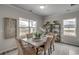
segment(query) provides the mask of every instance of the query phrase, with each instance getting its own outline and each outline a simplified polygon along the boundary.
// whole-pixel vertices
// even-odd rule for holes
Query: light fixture
[[[46,7],[44,6],[40,6],[40,9],[44,9]]]

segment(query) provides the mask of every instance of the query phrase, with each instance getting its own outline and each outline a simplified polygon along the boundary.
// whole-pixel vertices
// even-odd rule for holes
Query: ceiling
[[[26,12],[26,10],[30,12],[34,12],[32,13],[42,16],[47,16],[54,15],[58,15],[66,13],[71,13],[72,12],[79,11],[79,5],[77,4],[71,6],[71,4],[15,4],[12,6],[14,6],[18,8],[24,9]],[[44,9],[40,9],[40,5],[41,7],[42,5],[46,7]]]

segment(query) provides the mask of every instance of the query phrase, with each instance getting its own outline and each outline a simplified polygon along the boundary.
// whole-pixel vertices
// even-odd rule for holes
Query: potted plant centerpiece
[[[37,40],[41,38],[42,33],[40,32],[35,32],[34,35],[34,39]]]

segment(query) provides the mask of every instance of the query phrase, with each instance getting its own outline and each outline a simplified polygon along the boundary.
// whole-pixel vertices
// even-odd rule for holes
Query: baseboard
[[[61,43],[65,44],[74,46],[79,47],[78,45],[76,45],[68,43],[62,42],[58,42]]]
[[[12,48],[12,49],[5,51],[1,52],[0,55],[4,55],[17,49],[18,48]]]

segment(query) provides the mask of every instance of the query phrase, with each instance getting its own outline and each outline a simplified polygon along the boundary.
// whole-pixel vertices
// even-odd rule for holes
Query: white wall
[[[53,22],[51,21],[56,20],[60,22],[61,26],[61,40],[62,42],[71,44],[78,45],[79,47],[79,11],[76,12],[70,13],[69,13],[57,16],[53,17],[54,16],[46,17],[44,21],[44,22],[49,21]],[[77,24],[76,33],[77,36],[76,37],[64,36],[63,33],[63,20],[66,19],[74,18],[75,17],[77,21],[76,20]]]
[[[30,12],[21,10],[17,8],[14,8],[10,6],[4,5],[0,5],[0,52],[4,50],[6,50],[16,46],[16,43],[14,39],[4,39],[4,34],[3,36],[4,29],[3,31],[4,27],[2,26],[4,26],[3,22],[3,18],[6,17],[8,17],[18,19],[20,17],[26,18],[27,19],[36,20],[37,22],[37,27],[41,26],[43,21],[41,20],[43,20],[41,16],[36,15]],[[38,30],[39,30],[39,29],[38,28]]]

